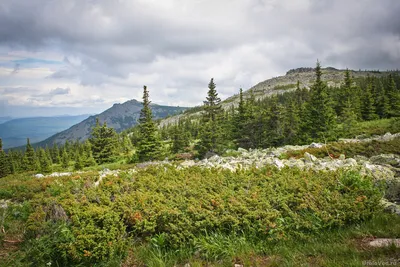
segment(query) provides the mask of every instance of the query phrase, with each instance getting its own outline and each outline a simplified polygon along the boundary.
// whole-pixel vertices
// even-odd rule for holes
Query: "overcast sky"
[[[24,116],[98,113],[116,103],[121,103],[131,99],[141,99],[143,84],[148,86],[152,102],[167,105],[192,106],[201,104],[206,95],[209,79],[214,77],[220,97],[224,99],[238,92],[239,88],[247,89],[259,82],[275,76],[284,75],[288,69],[300,67],[313,67],[318,58],[325,67],[364,69],[400,69],[400,0],[394,0],[161,0],[0,0],[0,116]]]

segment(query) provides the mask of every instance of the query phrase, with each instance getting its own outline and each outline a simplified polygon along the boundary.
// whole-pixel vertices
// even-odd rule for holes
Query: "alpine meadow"
[[[399,22],[400,1],[383,0],[378,9],[373,1],[255,1],[185,1],[173,0],[157,3],[149,1],[62,1],[38,0],[31,3],[21,0],[5,0],[0,8],[0,57],[0,117],[5,119],[0,125],[0,266],[109,266],[113,267],[176,266],[188,267],[203,266],[400,266],[400,77]],[[26,135],[26,145],[20,146],[20,139]]]

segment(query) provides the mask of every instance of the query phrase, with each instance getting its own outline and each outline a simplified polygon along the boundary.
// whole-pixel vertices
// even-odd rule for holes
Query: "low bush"
[[[32,265],[40,265],[47,262],[52,262],[61,265],[106,263],[114,259],[124,257],[127,244],[132,239],[147,242],[156,250],[177,249],[187,246],[196,247],[209,254],[206,244],[214,233],[223,234],[244,233],[248,236],[271,241],[284,240],[290,237],[304,238],[313,233],[364,220],[380,209],[379,202],[383,194],[368,177],[361,177],[358,173],[350,171],[336,172],[316,172],[285,168],[280,171],[274,168],[267,168],[233,172],[227,170],[192,168],[181,170],[171,167],[161,166],[140,170],[134,174],[124,173],[117,177],[107,176],[97,188],[92,186],[93,179],[85,178],[76,178],[76,182],[71,182],[71,178],[58,181],[66,187],[60,192],[51,186],[37,196],[32,202],[34,210],[28,220],[28,229],[26,237],[28,246],[26,261]],[[208,257],[216,257],[223,252],[219,252]]]
[[[287,157],[292,157],[299,158],[303,157],[304,153],[307,152],[319,158],[327,157],[328,153],[332,156],[338,158],[342,153],[347,157],[353,157],[359,155],[369,157],[381,154],[399,154],[400,150],[400,138],[396,138],[389,141],[376,141],[356,143],[333,143],[329,144],[325,147],[319,148],[308,148],[303,150],[293,151],[288,151],[286,154]]]

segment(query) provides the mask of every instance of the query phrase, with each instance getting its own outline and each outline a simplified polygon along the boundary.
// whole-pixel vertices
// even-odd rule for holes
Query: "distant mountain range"
[[[136,125],[138,121],[142,107],[142,103],[136,100],[131,100],[121,104],[115,104],[110,108],[100,114],[91,116],[67,129],[56,134],[34,145],[37,146],[50,146],[54,144],[62,144],[66,141],[74,141],[76,140],[83,141],[89,138],[93,127],[95,126],[96,118],[99,118],[100,123],[102,124],[106,122],[108,127],[114,128],[117,132],[121,132]],[[177,114],[187,109],[184,107],[164,106],[153,104],[151,104],[154,119],[158,119]]]
[[[0,138],[2,138],[4,149],[25,145],[26,144],[26,140],[29,136],[31,142],[33,143],[41,141],[61,131],[66,129],[79,122],[91,116],[87,114],[86,115],[70,116],[43,117],[20,118],[16,119],[6,120],[7,117],[3,117],[6,121],[0,124]]]

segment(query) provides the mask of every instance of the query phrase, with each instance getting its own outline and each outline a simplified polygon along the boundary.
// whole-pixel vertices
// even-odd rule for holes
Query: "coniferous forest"
[[[138,126],[119,134],[97,120],[96,125],[92,130],[92,136],[87,142],[70,141],[62,145],[33,149],[28,139],[25,151],[11,151],[2,155],[0,176],[27,171],[34,171],[48,173],[59,165],[63,168],[72,167],[77,170],[98,164],[123,160],[128,163],[173,158],[181,153],[190,152],[193,158],[203,158],[208,153],[222,154],[228,149],[251,149],[334,141],[342,137],[354,137],[357,133],[355,129],[358,123],[363,122],[400,117],[400,77],[398,72],[389,72],[387,76],[377,78],[373,76],[353,79],[350,70],[346,70],[341,87],[329,87],[321,78],[323,74],[319,62],[315,69],[315,81],[310,88],[301,88],[298,83],[296,90],[257,100],[250,92],[250,97],[244,99],[242,89],[240,90],[238,103],[223,110],[213,78],[208,85],[208,92],[204,104],[199,110],[203,115],[187,116],[177,122],[157,129],[156,124],[152,119],[149,96],[149,91],[145,88],[143,98],[143,106]]]
[[[211,78],[203,105],[183,112],[174,122],[166,124],[154,120],[150,104],[151,88],[143,87],[143,105],[137,126],[119,133],[98,118],[87,141],[72,140],[49,147],[37,147],[28,140],[25,149],[3,150],[0,138],[0,243],[6,254],[0,254],[1,266],[233,266],[360,266],[364,260],[394,258],[400,251],[395,245],[375,250],[366,247],[366,240],[374,236],[393,237],[400,235],[400,217],[384,211],[397,209],[396,201],[400,199],[399,165],[400,137],[396,133],[400,133],[400,76],[396,70],[383,75],[354,78],[350,70],[345,71],[340,86],[330,86],[323,80],[324,70],[317,61],[312,85],[308,88],[298,85],[294,89],[264,97],[239,89],[237,100],[225,106],[218,93],[218,82]],[[237,161],[240,167],[232,169],[207,163],[226,160]],[[272,154],[284,146],[289,147],[278,155]],[[272,164],[259,164],[269,157]]]

